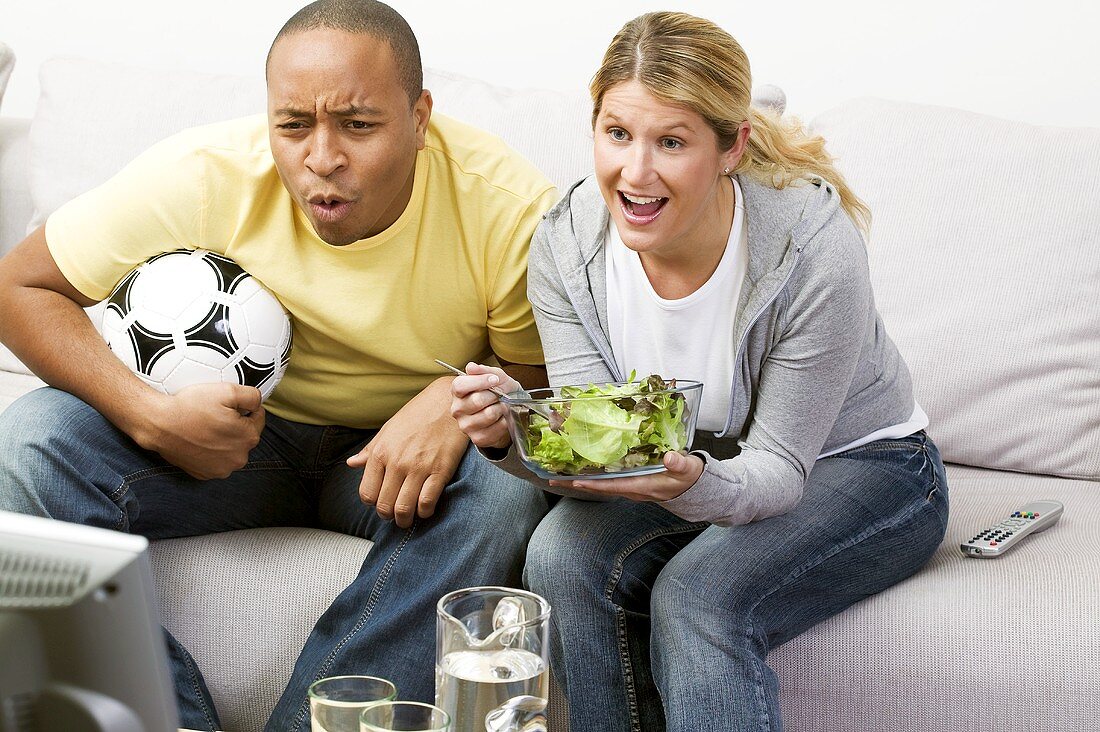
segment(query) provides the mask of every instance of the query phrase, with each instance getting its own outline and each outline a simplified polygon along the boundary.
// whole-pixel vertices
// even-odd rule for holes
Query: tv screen
[[[146,540],[141,537],[47,519],[0,511],[0,732],[174,732],[178,727],[175,697],[168,666],[165,638],[155,611]]]

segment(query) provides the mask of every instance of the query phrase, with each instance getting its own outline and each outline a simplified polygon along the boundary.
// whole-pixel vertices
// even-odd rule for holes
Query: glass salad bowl
[[[587,479],[633,476],[665,471],[662,459],[665,452],[689,450],[694,435],[703,384],[697,381],[665,380],[655,374],[643,379],[597,385],[566,386],[513,393],[500,399],[508,407],[507,420],[512,439],[525,466],[538,476],[547,479],[583,477]]]

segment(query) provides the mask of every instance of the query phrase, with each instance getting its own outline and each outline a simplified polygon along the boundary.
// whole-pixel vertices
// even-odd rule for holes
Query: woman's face
[[[689,259],[700,254],[701,247],[725,245],[732,208],[732,188],[722,172],[727,167],[732,170],[740,159],[748,129],[747,122],[732,149],[720,150],[717,135],[700,114],[687,107],[657,100],[640,82],[633,80],[616,84],[605,93],[594,127],[595,173],[606,204],[624,243],[634,251],[668,257],[683,256]]]

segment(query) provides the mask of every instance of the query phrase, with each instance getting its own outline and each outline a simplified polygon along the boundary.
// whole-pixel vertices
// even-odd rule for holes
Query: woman
[[[875,310],[862,236],[869,214],[824,153],[823,141],[750,106],[750,64],[734,39],[710,22],[680,13],[650,13],[628,23],[613,40],[592,83],[595,175],[574,186],[540,226],[531,247],[529,286],[552,385],[620,381],[630,372],[704,381],[695,451],[664,455],[666,472],[642,477],[551,482],[550,488],[567,494],[539,526],[529,546],[525,582],[554,605],[553,669],[570,702],[573,730],[593,729],[591,719],[611,719],[601,730],[781,730],[777,678],[766,662],[767,651],[850,605],[911,575],[931,556],[943,537],[948,512],[945,476],[938,450],[923,430],[928,420],[913,399],[908,371]],[[473,442],[514,470],[502,408],[487,387],[518,388],[502,371],[472,364],[454,382],[453,414]]]

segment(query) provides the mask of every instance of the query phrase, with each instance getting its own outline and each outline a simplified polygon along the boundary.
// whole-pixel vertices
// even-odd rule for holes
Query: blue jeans
[[[268,414],[261,442],[250,454],[248,465],[222,480],[197,481],[154,454],[140,448],[91,407],[66,392],[44,387],[23,397],[0,415],[0,508],[164,539],[254,527],[312,526],[359,536],[375,541],[357,576],[317,622],[296,663],[291,679],[267,725],[272,732],[310,729],[307,687],[318,678],[346,674],[370,674],[392,679],[402,699],[430,701],[434,698],[435,606],[442,594],[468,585],[518,585],[529,535],[548,509],[545,495],[524,482],[497,470],[471,447],[431,517],[405,529],[380,518],[357,497],[362,470],[347,467],[343,461],[370,441],[375,431],[299,424]],[[169,655],[184,728],[218,730],[217,715],[198,668],[185,649],[169,635]]]
[[[547,598],[553,606],[551,656],[554,672],[570,703],[571,729],[610,732],[671,730],[687,732],[702,730],[781,731],[777,676],[765,661],[768,651],[858,601],[910,576],[932,555],[944,536],[948,511],[946,476],[937,448],[923,432],[906,438],[876,442],[815,462],[799,504],[783,515],[732,528],[687,522],[653,503],[560,501],[538,528],[529,545],[524,581],[531,590]]]

